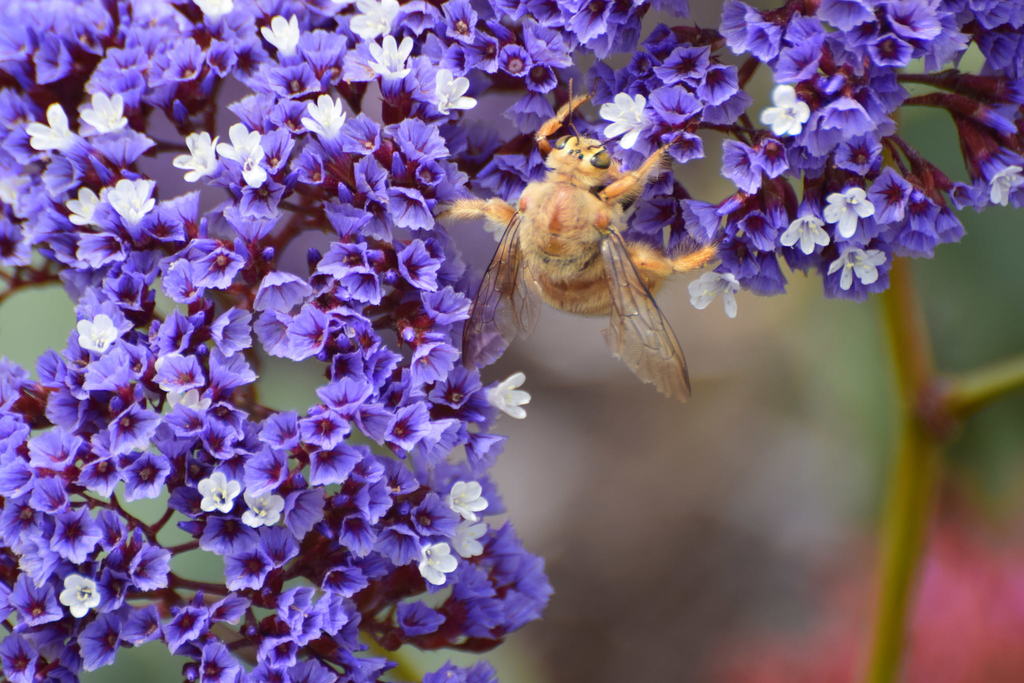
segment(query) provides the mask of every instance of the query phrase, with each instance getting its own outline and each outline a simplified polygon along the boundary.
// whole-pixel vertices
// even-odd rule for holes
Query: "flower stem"
[[[912,281],[909,264],[899,259],[893,265],[890,290],[883,296],[885,321],[889,336],[901,402],[898,445],[892,465],[882,514],[880,587],[871,652],[866,680],[871,683],[890,683],[898,679],[914,580],[925,546],[926,533],[933,506],[941,458],[940,436],[929,429],[921,414],[922,402],[936,381],[929,339]]]
[[[947,390],[946,398],[948,409],[953,415],[964,416],[974,411],[989,401],[1015,389],[1024,387],[1024,354],[1022,354],[963,374],[953,380]]]
[[[937,442],[929,437],[918,427],[905,423],[902,428],[896,458],[893,464],[883,514],[881,537],[880,591],[875,619],[872,650],[867,679],[871,683],[889,683],[898,680],[915,575],[925,548],[925,536],[931,514],[940,460],[940,449]]]

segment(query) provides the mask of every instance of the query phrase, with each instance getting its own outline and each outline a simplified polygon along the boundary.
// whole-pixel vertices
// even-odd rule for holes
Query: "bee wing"
[[[610,326],[605,332],[605,337],[614,354],[623,360],[640,379],[655,386],[663,395],[685,402],[691,393],[686,362],[680,345],[671,327],[633,263],[621,235],[612,228],[602,241],[601,245],[611,296]]]
[[[521,252],[519,237],[522,220],[521,214],[517,212],[509,222],[482,280],[463,331],[463,362],[469,367],[481,367],[492,363],[519,333],[529,330],[536,319],[536,305],[525,279],[526,275]]]

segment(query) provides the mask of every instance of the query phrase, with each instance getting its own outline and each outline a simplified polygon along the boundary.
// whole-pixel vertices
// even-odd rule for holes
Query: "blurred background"
[[[528,626],[487,657],[511,683],[608,683],[626,681],[850,681],[860,672],[873,597],[877,515],[895,428],[895,391],[878,299],[861,304],[823,299],[819,280],[793,274],[787,295],[767,299],[741,293],[737,319],[727,319],[719,301],[703,312],[691,308],[684,277],[666,285],[658,299],[688,354],[694,394],[688,405],[671,402],[638,381],[606,349],[600,333],[606,322],[545,310],[536,331],[484,374],[492,382],[522,369],[532,398],[525,421],[502,417],[495,431],[511,437],[494,473],[506,506],[528,548],[544,557],[555,593],[544,619]],[[939,520],[933,530],[912,636],[909,681],[1024,681],[1024,662],[1017,653],[1024,634],[1024,398],[1020,391],[986,408],[961,427],[948,457]],[[1024,351],[1024,289],[1020,262],[1024,241],[1020,214],[998,209],[962,215],[968,232],[962,243],[940,248],[933,260],[914,263],[940,368],[954,374]],[[71,305],[59,289],[42,289],[18,295],[0,305],[0,353],[32,369],[41,350],[62,346],[75,321]],[[908,111],[902,122],[906,138],[957,180],[964,176],[951,123],[930,111]],[[300,365],[267,357],[260,380],[273,388],[275,408],[305,410],[322,380],[317,363]],[[153,645],[121,652],[116,666],[84,677],[83,681],[180,681],[180,663]],[[720,143],[707,140],[708,159],[675,170],[695,197],[717,201],[731,191],[717,176]],[[495,242],[476,224],[451,229],[472,268],[483,270]],[[174,564],[196,578],[221,574],[209,557],[191,553]],[[757,113],[767,98],[771,77],[761,69],[752,85]],[[694,3],[697,24],[716,22],[719,3]],[[458,653],[410,654],[427,670]]]

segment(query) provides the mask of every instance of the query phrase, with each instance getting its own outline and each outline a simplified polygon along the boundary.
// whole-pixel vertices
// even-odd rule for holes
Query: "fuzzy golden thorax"
[[[554,144],[546,160],[547,167],[555,174],[562,176],[561,180],[588,189],[605,185],[619,175],[619,167],[600,141],[591,138],[572,135],[559,138]]]

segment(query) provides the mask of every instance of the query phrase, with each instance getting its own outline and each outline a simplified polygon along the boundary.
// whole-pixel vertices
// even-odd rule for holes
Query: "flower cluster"
[[[14,0],[0,10],[0,300],[23,287],[59,281],[75,302],[77,319],[64,348],[41,354],[34,379],[24,369],[0,360],[0,622],[9,632],[0,645],[0,665],[8,681],[67,680],[114,662],[118,649],[156,640],[188,659],[186,680],[370,681],[394,665],[384,653],[404,645],[484,651],[540,614],[551,592],[540,560],[524,550],[510,525],[488,517],[505,512],[488,474],[504,439],[490,430],[498,414],[525,417],[521,373],[491,385],[461,363],[457,339],[474,277],[434,214],[470,191],[512,199],[546,171],[532,134],[576,88],[588,88],[602,120],[578,125],[608,142],[628,169],[662,146],[679,165],[704,156],[703,132],[724,133],[722,172],[738,190],[719,202],[696,199],[669,173],[649,184],[630,218],[630,237],[681,250],[695,243],[719,243],[721,263],[689,288],[701,309],[721,294],[731,316],[740,287],[768,295],[785,289],[782,265],[821,273],[827,295],[860,298],[885,287],[894,256],[924,256],[963,233],[952,208],[1023,202],[1021,3],[980,0],[791,0],[772,12],[728,0],[720,29],[642,24],[649,10],[686,12],[685,1],[413,0]],[[902,105],[941,106],[956,124],[970,182],[954,183],[898,135],[897,111]],[[324,378],[316,403],[301,413],[273,411],[260,402],[259,363],[263,354],[318,366]],[[173,556],[188,551],[222,557],[223,582],[202,582],[176,571]],[[752,122],[746,86],[759,65],[774,73],[772,103]],[[467,670],[447,665],[423,680],[490,681],[494,672],[483,662]],[[980,75],[946,69],[974,42],[987,58]],[[167,513],[146,523],[131,508],[141,498],[161,501]],[[481,111],[510,93],[509,126]],[[576,55],[597,57],[587,80],[574,72]],[[615,71],[601,59],[631,52],[627,68]],[[910,97],[904,83],[929,85],[936,92]],[[927,73],[906,72],[919,59]],[[174,529],[191,540],[170,542]]]
[[[498,45],[505,78],[531,78],[523,90],[548,92],[556,79],[541,61],[514,75],[514,41],[549,44],[554,66],[569,66],[569,50],[554,43],[555,33],[534,23],[512,37],[481,30],[470,3],[314,2],[253,3],[228,0],[112,2],[47,2],[36,23],[23,20],[33,3],[14,3],[0,29],[0,264],[12,269],[3,297],[26,285],[59,281],[74,300],[77,319],[64,348],[41,354],[33,380],[23,368],[0,361],[0,618],[8,632],[0,648],[5,681],[68,680],[113,663],[119,650],[157,639],[187,659],[186,681],[372,681],[394,665],[384,653],[404,645],[484,651],[539,615],[551,594],[541,560],[525,551],[510,524],[494,521],[505,510],[488,474],[504,440],[490,430],[498,414],[525,417],[521,375],[491,386],[461,364],[456,332],[468,314],[467,270],[434,214],[438,206],[465,195],[470,144],[458,122],[476,103],[468,69],[486,73],[487,45]],[[318,365],[324,379],[315,403],[302,413],[270,410],[260,402],[258,370],[262,354]],[[175,556],[189,551],[223,558],[223,581],[200,581],[175,569]],[[482,662],[466,670],[447,665],[424,680],[493,681],[493,670]],[[160,500],[167,512],[154,522],[139,518],[133,501]],[[372,88],[384,98],[380,116],[362,110]],[[196,188],[177,197],[167,193],[168,177]]]
[[[727,313],[735,315],[735,294],[741,287],[763,295],[781,293],[787,283],[782,267],[821,273],[826,296],[861,299],[888,286],[888,271],[895,257],[930,257],[937,245],[958,240],[964,231],[954,209],[1024,203],[1024,148],[1019,131],[1024,101],[1018,80],[1024,61],[1019,45],[1024,6],[1020,2],[828,0],[813,2],[789,1],[776,10],[760,11],[738,0],[724,2],[720,30],[659,26],[638,46],[627,69],[614,71],[599,62],[592,71],[591,88],[609,137],[616,136],[623,155],[634,164],[661,145],[681,164],[704,155],[700,131],[724,132],[721,172],[738,190],[719,201],[692,198],[683,184],[670,178],[649,186],[629,224],[635,236],[661,244],[663,228],[670,226],[667,248],[683,248],[692,241],[720,245],[720,265],[691,284],[692,304],[703,309],[718,292],[725,295]],[[950,114],[959,136],[969,182],[954,182],[898,135],[898,110],[903,106],[939,107]],[[772,70],[772,102],[752,122],[751,99],[742,89],[759,66]],[[950,68],[975,43],[987,59],[979,75]],[[721,62],[728,52],[748,58],[737,68]],[[935,91],[911,97],[906,84],[930,86]],[[924,65],[925,73],[908,70],[914,60]]]

